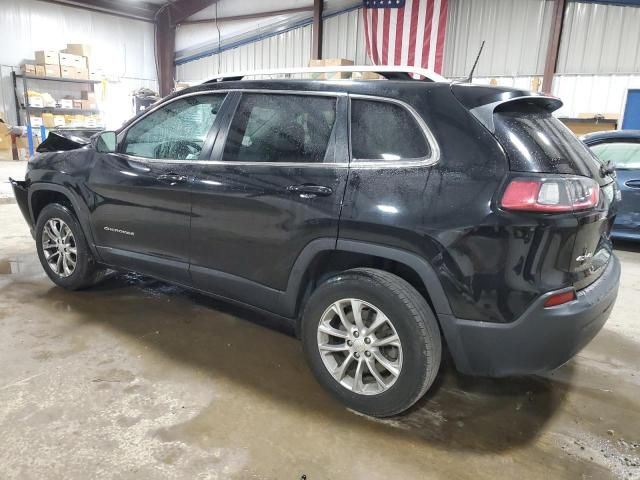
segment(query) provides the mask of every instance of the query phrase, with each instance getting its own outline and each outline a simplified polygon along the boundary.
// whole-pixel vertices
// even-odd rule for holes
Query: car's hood
[[[73,150],[83,147],[91,143],[89,140],[68,134],[58,133],[60,132],[51,131],[45,141],[40,144],[36,150],[40,153],[49,152],[53,152]]]

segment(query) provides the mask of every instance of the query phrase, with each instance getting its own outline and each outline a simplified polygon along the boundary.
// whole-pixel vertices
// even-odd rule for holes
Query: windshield
[[[591,147],[592,151],[596,154],[597,158],[604,163],[610,162],[615,165],[615,168],[622,169],[640,169],[640,143],[626,142],[612,142],[608,143],[602,143]]]

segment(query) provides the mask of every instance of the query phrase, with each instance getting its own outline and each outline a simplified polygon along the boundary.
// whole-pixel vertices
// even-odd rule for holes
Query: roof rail
[[[427,81],[438,82],[449,82],[447,79],[431,70],[412,66],[350,66],[327,66],[315,67],[281,68],[275,69],[233,72],[221,74],[212,78],[204,83],[212,83],[224,81],[242,80],[246,76],[273,75],[324,73],[353,72],[374,72],[389,80],[415,80],[412,75],[423,76]]]

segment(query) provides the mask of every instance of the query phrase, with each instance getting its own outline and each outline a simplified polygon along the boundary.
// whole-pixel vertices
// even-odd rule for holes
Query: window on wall
[[[187,160],[198,159],[208,133],[222,104],[225,95],[221,94],[185,97],[172,102],[145,117],[131,127],[126,136],[123,147],[124,153],[145,158]]]
[[[231,124],[223,156],[224,161],[237,162],[290,162],[313,163],[324,162],[336,118],[336,98],[304,95],[244,93]]]
[[[397,104],[383,101],[352,99],[351,104],[351,124],[352,156],[354,160],[374,160],[395,161],[405,159],[416,159],[428,157],[430,153],[430,149],[424,134],[413,115],[403,107]]]

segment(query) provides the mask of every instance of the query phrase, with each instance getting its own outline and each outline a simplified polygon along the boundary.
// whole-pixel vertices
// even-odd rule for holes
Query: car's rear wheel
[[[306,305],[302,321],[302,333],[304,349],[312,370],[319,381],[326,389],[350,408],[363,413],[380,417],[395,415],[407,409],[423,396],[435,379],[441,360],[441,342],[437,321],[424,297],[406,281],[390,273],[374,269],[360,268],[344,272],[330,279],[315,290]]]
[[[35,235],[37,250],[40,261],[46,273],[53,282],[62,287],[72,290],[76,290],[94,285],[104,275],[104,269],[97,265],[92,256],[82,229],[74,215],[67,207],[60,204],[49,204],[41,211],[36,222]]]

